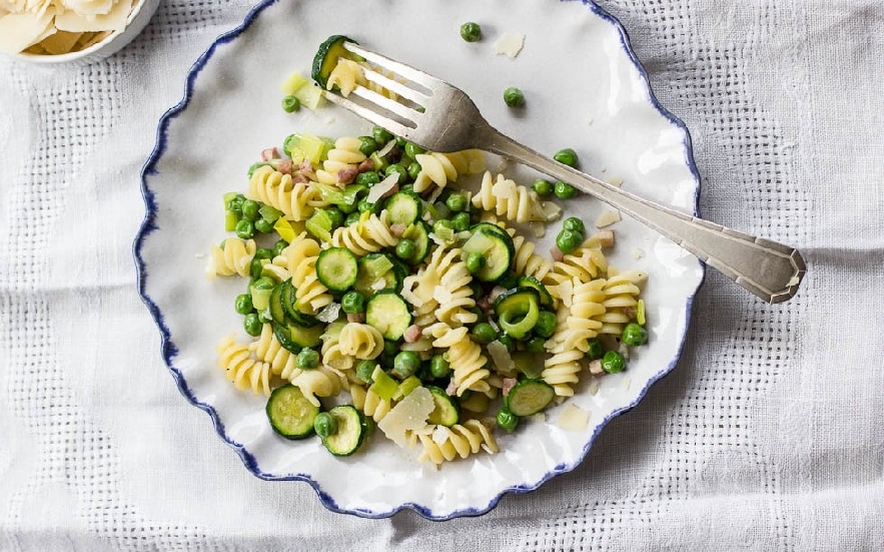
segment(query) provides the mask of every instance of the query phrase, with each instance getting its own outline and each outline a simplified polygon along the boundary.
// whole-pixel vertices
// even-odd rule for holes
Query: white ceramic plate
[[[241,328],[241,317],[232,309],[234,295],[242,292],[242,281],[206,280],[204,273],[209,247],[224,238],[222,193],[247,188],[246,170],[263,148],[279,144],[289,133],[306,130],[331,137],[365,134],[371,125],[335,107],[286,115],[280,108],[280,84],[292,71],[308,72],[319,42],[333,34],[345,34],[375,50],[424,69],[462,88],[471,96],[489,121],[507,134],[544,153],[571,146],[580,154],[582,170],[623,182],[623,187],[693,214],[699,185],[691,157],[688,132],[658,105],[617,21],[590,2],[552,0],[529,2],[446,0],[353,2],[316,0],[260,3],[241,26],[218,38],[192,68],[183,100],[164,115],[159,126],[157,144],[142,172],[147,215],[135,245],[141,292],[163,335],[163,355],[183,394],[212,417],[219,435],[240,455],[247,469],[265,480],[306,480],[329,509],[369,517],[384,517],[408,507],[433,520],[488,512],[506,492],[525,492],[578,465],[607,421],[637,404],[651,384],[673,369],[686,333],[692,298],[703,277],[703,266],[691,255],[630,219],[616,224],[617,244],[609,259],[619,268],[641,268],[651,275],[643,296],[648,306],[650,344],[631,359],[626,373],[604,377],[594,395],[584,383],[570,402],[589,412],[589,425],[582,431],[565,431],[555,424],[563,406],[550,409],[546,420],[526,420],[513,435],[499,435],[500,454],[478,455],[434,469],[380,437],[353,457],[339,459],[327,454],[316,439],[293,443],[274,436],[264,416],[265,398],[235,390],[216,365],[215,346],[221,337]],[[493,44],[504,32],[525,34],[524,48],[515,59],[495,54]],[[578,214],[590,224],[608,207],[586,196],[566,203],[567,212]],[[501,92],[508,86],[521,87],[528,104],[518,115],[504,105]],[[481,23],[485,40],[468,44],[459,37],[459,25],[468,20]],[[507,173],[530,184],[535,174],[509,164]],[[546,251],[556,231],[551,231],[539,250]]]

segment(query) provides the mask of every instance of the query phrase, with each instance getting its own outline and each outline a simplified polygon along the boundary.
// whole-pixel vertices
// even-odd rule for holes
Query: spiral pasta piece
[[[207,277],[212,278],[217,275],[224,276],[238,275],[244,277],[249,276],[251,263],[257,250],[256,242],[252,239],[246,240],[233,237],[225,239],[220,246],[212,245],[210,260],[206,272]]]
[[[597,236],[593,236],[588,239],[572,253],[564,255],[561,261],[554,262],[552,268],[545,276],[542,281],[548,288],[553,297],[561,299],[562,295],[556,287],[565,282],[570,282],[575,279],[583,283],[588,282],[606,271],[608,264]]]
[[[347,379],[340,371],[328,366],[321,365],[317,368],[307,370],[297,369],[291,374],[290,382],[299,388],[307,399],[316,406],[320,406],[319,398],[335,397],[345,390],[349,388]]]
[[[536,192],[516,183],[500,174],[493,180],[490,172],[485,171],[479,191],[472,199],[473,205],[484,210],[493,212],[498,216],[504,216],[507,220],[522,223],[534,221],[547,221],[548,218],[541,201]]]
[[[452,383],[456,389],[456,393],[459,398],[468,390],[483,393],[491,393],[491,387],[487,380],[490,376],[490,372],[487,367],[488,362],[482,353],[481,346],[469,338],[468,328],[464,326],[454,328],[443,322],[439,322],[423,330],[426,335],[430,335],[434,338],[433,346],[442,349],[447,349],[444,354],[452,368]]]
[[[448,153],[428,152],[416,155],[415,160],[421,168],[417,175],[413,184],[413,188],[416,193],[421,193],[433,186],[443,188],[450,182],[458,179],[459,175],[477,174],[484,170],[485,162],[484,155],[478,150],[463,150],[463,151]]]
[[[312,257],[318,256],[321,250],[319,243],[308,235],[307,232],[301,232],[281,251],[279,256],[272,261],[276,264],[281,256],[279,263],[284,265],[290,274],[293,272],[307,260]]]
[[[267,397],[271,392],[271,369],[268,363],[255,359],[252,355],[248,345],[237,342],[233,333],[219,342],[216,349],[218,356],[218,365],[225,370],[226,377],[239,390],[251,389],[255,395],[263,393]]]
[[[249,188],[245,195],[249,199],[259,201],[282,211],[289,220],[296,221],[306,220],[314,211],[314,207],[324,204],[317,190],[306,182],[301,181],[295,182],[290,174],[285,174],[277,171],[267,164],[255,170],[250,180]]]
[[[328,151],[327,158],[323,163],[321,169],[316,170],[315,174],[318,182],[326,184],[341,185],[350,183],[358,173],[358,165],[367,158],[360,150],[362,144],[358,137],[343,137],[336,140],[334,147]]]
[[[390,411],[394,405],[393,399],[383,399],[369,387],[351,384],[350,391],[353,405],[366,416],[371,418],[376,422],[380,422]]]
[[[514,268],[517,274],[532,276],[542,281],[552,268],[552,262],[535,252],[535,245],[524,237],[520,235],[512,228],[506,229],[512,238],[515,251],[514,264]]]
[[[346,354],[342,351],[339,339],[343,326],[343,322],[336,322],[331,324],[326,328],[326,332],[321,337],[322,342],[321,353],[322,363],[339,371],[348,373],[355,363],[354,357]]]
[[[461,424],[455,424],[452,428],[439,425],[431,426],[432,430],[421,432],[417,436],[422,447],[422,452],[418,461],[429,461],[436,465],[453,460],[458,457],[464,459],[483,450],[491,454],[499,452],[498,445],[491,431],[479,420],[469,420]]]
[[[330,73],[327,80],[326,89],[331,90],[337,86],[342,96],[347,97],[355,89],[357,85],[365,85],[365,80],[363,70],[359,63],[353,60],[341,57],[336,64]]]
[[[315,268],[319,255],[306,257],[291,273],[291,283],[296,289],[296,307],[306,314],[314,314],[334,300],[327,287],[320,282]]]
[[[604,297],[602,303],[606,311],[593,318],[601,324],[598,333],[618,336],[622,333],[623,329],[634,317],[634,311],[637,306],[639,295],[641,291],[640,285],[646,281],[647,277],[645,273],[637,271],[629,271],[610,277],[604,281],[603,291]]]
[[[434,312],[435,318],[453,327],[476,322],[478,318],[477,314],[469,310],[476,305],[473,295],[473,291],[470,285],[472,277],[461,258],[463,252],[458,248],[452,248],[447,251],[440,247],[436,250],[445,253],[437,262],[433,259],[438,280],[438,284],[434,291],[434,299],[439,303]]]
[[[360,256],[379,251],[386,247],[393,247],[400,241],[390,230],[386,211],[382,211],[380,216],[366,211],[357,223],[337,228],[332,235],[331,242],[332,246],[346,248],[355,254]]]
[[[338,338],[339,342],[340,352],[345,355],[351,356],[361,360],[369,359],[373,359],[379,356],[384,350],[384,339],[380,331],[370,325],[354,322],[350,322],[343,327]]]
[[[272,373],[288,380],[297,367],[297,356],[283,347],[274,334],[271,323],[263,324],[261,333],[257,339],[248,345],[248,349],[260,360],[268,364]]]
[[[576,347],[582,336],[579,332],[572,331],[568,326],[568,320],[570,316],[570,308],[563,304],[556,311],[556,323],[555,330],[551,338],[546,342],[546,349],[552,355],[544,360],[544,368],[541,374],[541,379],[552,386],[557,396],[565,397],[574,395],[573,387],[579,380],[579,374],[582,369],[580,361],[585,354]]]
[[[598,319],[605,314],[607,309],[604,303],[606,295],[603,290],[606,284],[605,280],[599,279],[584,283],[575,283],[573,290],[569,315],[567,319],[567,328],[569,340],[568,345],[586,353],[589,348],[589,340],[597,336],[603,327],[603,323]]]

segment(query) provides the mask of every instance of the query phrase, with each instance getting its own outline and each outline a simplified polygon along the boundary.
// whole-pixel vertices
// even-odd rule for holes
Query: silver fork
[[[447,152],[476,148],[514,159],[554,178],[568,182],[580,190],[594,196],[654,229],[721,272],[741,286],[769,303],[785,302],[796,294],[806,268],[800,253],[791,247],[730,229],[655,203],[550,159],[500,133],[483,118],[475,104],[463,91],[429,74],[366,49],[352,42],[344,42],[344,48],[392,74],[393,79],[370,68],[365,71],[366,79],[398,94],[402,100],[396,101],[360,85],[346,98],[335,92],[325,91],[326,99],[430,151]]]

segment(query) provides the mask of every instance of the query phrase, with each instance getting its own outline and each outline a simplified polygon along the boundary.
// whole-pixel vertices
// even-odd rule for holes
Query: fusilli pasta
[[[468,390],[484,393],[490,392],[491,388],[487,381],[490,373],[487,367],[488,362],[482,353],[481,347],[469,337],[468,328],[463,326],[454,328],[443,322],[438,322],[424,329],[424,333],[434,338],[433,347],[447,350],[444,354],[452,368],[452,383],[456,390],[457,396],[461,396]]]
[[[434,185],[440,188],[445,187],[448,182],[456,180],[461,175],[476,174],[484,169],[484,155],[478,150],[464,150],[459,152],[447,153],[428,152],[416,155],[415,160],[420,165],[421,169],[415,179],[413,186],[416,193],[422,193]]]
[[[361,142],[357,137],[342,137],[337,140],[333,148],[328,151],[327,158],[323,163],[322,168],[315,172],[318,183],[340,185],[351,183],[358,171],[358,165],[367,158],[360,150]]]
[[[211,249],[211,255],[209,264],[207,268],[207,277],[211,278],[217,275],[224,276],[238,275],[244,277],[249,275],[251,262],[257,250],[256,242],[252,239],[244,240],[234,237],[229,237],[219,246],[213,245]]]
[[[379,251],[386,247],[393,247],[400,241],[390,230],[386,211],[382,211],[380,216],[366,211],[357,223],[337,228],[332,235],[331,244],[336,247],[345,247],[355,254],[360,256]]]
[[[493,212],[498,216],[504,216],[507,220],[522,223],[534,221],[547,221],[547,216],[540,199],[536,192],[516,183],[500,174],[493,180],[490,172],[485,172],[482,181],[479,192],[473,196],[472,201],[474,206]]]
[[[255,170],[250,180],[248,192],[244,195],[250,199],[269,205],[283,212],[288,219],[294,221],[304,221],[313,213],[315,207],[324,205],[317,191],[306,182],[295,182],[290,174],[285,174],[275,170],[270,165],[265,165]]]
[[[262,394],[269,396],[272,388],[271,383],[271,369],[268,363],[255,359],[250,352],[248,345],[237,342],[233,333],[225,338],[217,345],[218,363],[221,368],[225,370],[226,378],[233,383],[236,388],[240,390],[250,389],[256,394]]]
[[[354,357],[362,360],[369,359],[373,359],[379,356],[384,350],[384,340],[381,332],[372,326],[360,323],[350,322],[345,325],[342,329],[339,336],[339,346],[342,354]]]
[[[493,454],[500,450],[490,430],[480,420],[469,420],[461,424],[456,424],[451,427],[432,425],[428,429],[417,434],[423,450],[418,460],[431,462],[436,465],[453,460],[458,457],[464,458],[482,451]]]

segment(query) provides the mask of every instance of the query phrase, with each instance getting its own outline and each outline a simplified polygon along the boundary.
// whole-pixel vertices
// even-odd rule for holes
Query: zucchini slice
[[[537,413],[545,409],[555,399],[555,391],[551,386],[542,380],[534,379],[523,379],[516,384],[510,391],[504,400],[505,405],[515,416],[529,416]]]
[[[320,322],[314,316],[304,313],[297,308],[297,289],[291,284],[291,280],[289,279],[282,282],[280,285],[282,287],[280,299],[287,318],[287,321],[296,325],[308,328],[315,326]]]
[[[291,384],[287,384],[274,390],[268,399],[265,410],[272,428],[278,434],[287,439],[303,439],[313,434],[314,421],[320,410],[309,401],[298,387]]]
[[[335,421],[336,430],[326,437],[322,438],[323,445],[335,456],[348,456],[357,451],[362,442],[364,434],[362,417],[358,410],[352,405],[338,405],[327,412]]]
[[[286,313],[284,308],[282,296],[283,290],[283,282],[273,287],[269,300],[269,308],[271,316],[274,322],[281,324],[286,324]]]
[[[388,289],[399,291],[406,273],[402,274],[401,266],[397,266],[395,260],[382,253],[371,253],[358,259],[358,273],[353,288],[368,297],[381,290]]]
[[[305,347],[315,348],[321,344],[321,337],[324,331],[324,325],[317,325],[307,328],[294,324],[284,325],[273,322],[273,328],[274,334],[282,347],[291,352],[298,353]]]
[[[366,323],[378,329],[385,339],[393,341],[399,340],[412,322],[412,315],[408,304],[399,294],[391,290],[384,290],[377,293],[369,299],[366,309]]]
[[[553,300],[551,295],[547,289],[546,286],[533,276],[529,275],[519,277],[517,285],[521,288],[531,288],[537,291],[541,306],[546,308],[551,309],[553,305]]]
[[[426,386],[434,399],[435,407],[428,417],[428,422],[432,424],[442,425],[448,427],[455,425],[459,420],[459,404],[442,389],[436,386]]]
[[[430,249],[430,228],[423,220],[418,220],[409,225],[403,233],[401,237],[412,240],[415,244],[415,255],[409,260],[409,264],[416,265],[422,262],[428,256]]]
[[[357,281],[358,267],[357,258],[349,249],[338,247],[331,247],[320,252],[316,264],[317,279],[330,290],[343,291],[351,287]]]
[[[488,223],[480,223],[473,227],[471,236],[467,240],[462,247],[464,261],[472,253],[480,253],[485,259],[485,263],[474,276],[479,280],[485,282],[494,282],[503,276],[511,266],[514,256],[514,248],[512,240],[508,234],[500,228]]]
[[[353,54],[344,48],[343,43],[348,42],[358,43],[357,42],[343,35],[333,35],[324,41],[319,47],[314,57],[312,67],[311,76],[324,90],[327,86],[328,78],[332,71],[338,63],[339,58],[343,57],[360,61],[363,59]]]
[[[419,220],[423,210],[422,200],[413,193],[405,192],[397,192],[388,199],[385,206],[388,214],[390,224],[400,224],[408,226]]]
[[[540,311],[539,306],[539,293],[533,288],[515,288],[500,294],[494,303],[494,308],[498,325],[510,336],[515,339],[524,339],[537,323]]]

